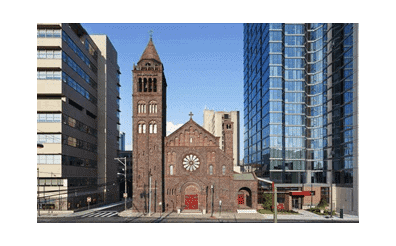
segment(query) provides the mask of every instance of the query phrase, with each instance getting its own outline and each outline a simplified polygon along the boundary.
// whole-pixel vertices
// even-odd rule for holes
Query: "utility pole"
[[[274,187],[274,223],[277,223],[277,187]]]
[[[149,175],[149,217],[151,214],[151,172]]]
[[[214,201],[214,188],[212,184],[211,187],[212,198],[211,209],[211,217],[213,217],[213,213]]]
[[[127,194],[127,176],[126,177],[127,172],[126,157],[122,157],[124,158],[115,158],[114,159],[119,161],[120,163],[124,165],[124,175],[123,173],[124,177],[125,185],[124,195],[123,194],[125,201],[125,210],[127,210],[127,195],[126,196],[125,194]],[[123,159],[124,162],[121,161],[121,159]]]
[[[330,190],[331,195],[330,202],[330,216],[332,219],[333,215],[332,217],[333,209],[333,205],[332,207],[333,203],[333,192],[332,188],[333,186],[332,181],[331,179]]]
[[[38,214],[40,217],[40,203],[39,188],[39,168],[37,168],[37,191],[38,203],[38,207],[37,205],[38,209]]]

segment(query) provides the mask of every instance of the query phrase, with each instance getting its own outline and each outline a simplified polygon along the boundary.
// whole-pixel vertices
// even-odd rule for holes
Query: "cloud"
[[[173,124],[173,122],[167,122],[166,125],[166,133],[167,137],[169,135],[182,126],[184,124]]]

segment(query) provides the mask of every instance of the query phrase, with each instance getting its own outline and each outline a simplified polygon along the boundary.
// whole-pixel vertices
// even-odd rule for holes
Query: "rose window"
[[[200,161],[199,163],[199,158],[197,156],[190,154],[191,155],[187,155],[183,160],[183,165],[186,170],[191,172],[195,170],[199,167]]]

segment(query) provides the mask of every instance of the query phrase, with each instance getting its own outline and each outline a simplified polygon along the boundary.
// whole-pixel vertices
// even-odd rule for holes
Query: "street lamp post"
[[[274,187],[274,223],[277,223],[277,187]]]
[[[127,172],[126,157],[122,157],[124,158],[115,158],[114,159],[119,161],[120,163],[124,165],[124,178],[125,184],[124,195],[123,194],[125,201],[125,210],[127,210],[127,195],[125,195],[125,193],[127,194],[127,178],[126,174]],[[121,159],[123,159],[124,162],[121,161]]]
[[[40,203],[39,188],[39,168],[37,168],[37,189],[38,205],[38,214],[40,217]],[[45,146],[41,143],[37,143],[37,148],[40,149],[44,147]]]
[[[332,219],[333,215],[332,217],[333,209],[333,193],[332,188],[333,184],[332,186],[333,174],[333,157],[335,154],[334,149],[332,149],[331,154],[331,171],[330,169],[331,173],[330,186],[330,194],[331,192],[330,197],[331,195],[330,200],[330,216]]]
[[[214,202],[213,198],[214,200],[214,188],[212,184],[211,187],[212,198],[211,209],[211,217],[213,217],[213,212]]]
[[[38,214],[40,217],[40,203],[39,188],[39,168],[37,168],[37,190],[38,204],[37,209],[38,207]]]

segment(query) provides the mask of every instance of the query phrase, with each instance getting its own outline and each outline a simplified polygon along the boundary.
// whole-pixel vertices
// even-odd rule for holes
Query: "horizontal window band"
[[[62,111],[37,111],[37,114],[51,114],[58,113],[62,113]]]
[[[60,71],[63,70],[59,67],[37,67],[37,71]]]
[[[37,94],[37,99],[57,99],[61,100],[64,95],[62,94]]]
[[[63,49],[59,46],[37,46],[37,50],[61,50]]]
[[[61,25],[53,24],[37,24],[37,29],[62,29]]]

